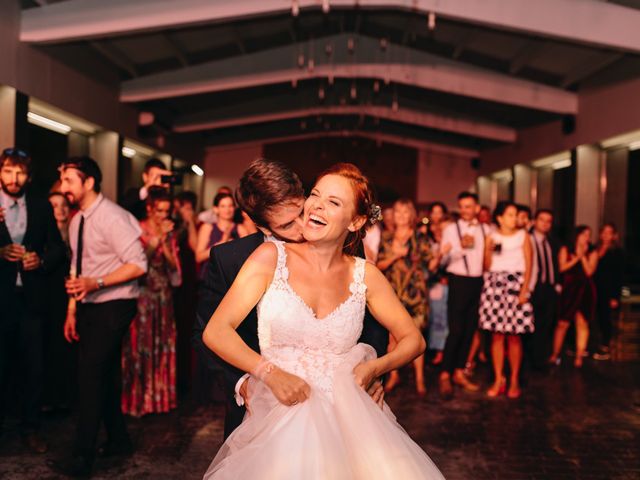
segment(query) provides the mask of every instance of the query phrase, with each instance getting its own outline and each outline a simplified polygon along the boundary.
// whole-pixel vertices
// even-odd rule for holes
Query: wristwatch
[[[96,282],[99,290],[104,288],[105,286],[103,278],[97,278]]]

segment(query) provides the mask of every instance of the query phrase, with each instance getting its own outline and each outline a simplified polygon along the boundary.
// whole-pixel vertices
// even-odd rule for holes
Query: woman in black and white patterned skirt
[[[532,260],[532,249],[528,233],[523,229],[518,229],[516,224],[517,208],[515,204],[510,202],[500,202],[494,212],[494,219],[498,226],[497,230],[488,235],[485,244],[485,264],[484,283],[480,301],[480,328],[492,332],[492,345],[491,349],[495,376],[494,384],[487,391],[488,396],[495,397],[505,392],[507,384],[504,374],[505,338],[508,343],[508,353],[510,368],[510,380],[507,394],[508,398],[518,398],[521,394],[519,383],[519,373],[522,360],[522,346],[521,335],[534,332],[533,308],[529,300],[529,289]]]

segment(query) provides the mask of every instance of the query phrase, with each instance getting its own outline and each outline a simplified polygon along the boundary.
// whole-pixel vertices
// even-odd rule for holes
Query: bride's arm
[[[265,243],[256,249],[243,265],[231,287],[211,317],[203,333],[203,342],[223,360],[245,372],[256,372],[264,361],[260,354],[251,349],[236,332],[237,328],[256,305],[266,290],[273,276],[277,260],[276,247],[270,243]],[[280,402],[289,405],[304,401],[309,395],[309,386],[300,378],[278,369],[268,369],[269,373],[261,378],[272,391]]]
[[[377,378],[392,370],[400,367],[408,363],[423,353],[426,347],[426,342],[407,311],[400,302],[394,290],[384,276],[374,265],[366,264],[365,282],[367,287],[367,301],[370,312],[390,333],[398,341],[394,350],[381,357],[357,366],[355,370],[356,380],[362,386],[366,388]]]

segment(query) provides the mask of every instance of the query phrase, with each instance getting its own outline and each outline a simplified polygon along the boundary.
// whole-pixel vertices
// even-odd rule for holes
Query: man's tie
[[[547,279],[550,284],[553,285],[555,284],[554,272],[553,261],[551,257],[551,248],[545,236],[543,241],[543,245],[545,268],[547,275]]]
[[[81,218],[78,233],[77,249],[76,260],[76,277],[80,277],[82,272],[82,264],[83,246],[83,242],[84,216],[80,214]]]

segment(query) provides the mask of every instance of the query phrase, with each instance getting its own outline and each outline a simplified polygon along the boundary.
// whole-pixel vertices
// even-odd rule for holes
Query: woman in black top
[[[612,311],[619,308],[624,268],[624,254],[618,243],[618,233],[614,224],[606,222],[601,229],[597,251],[599,259],[594,278],[597,294],[596,314],[600,333],[599,346],[592,358],[598,360],[610,360],[610,353],[609,349],[612,333]]]

